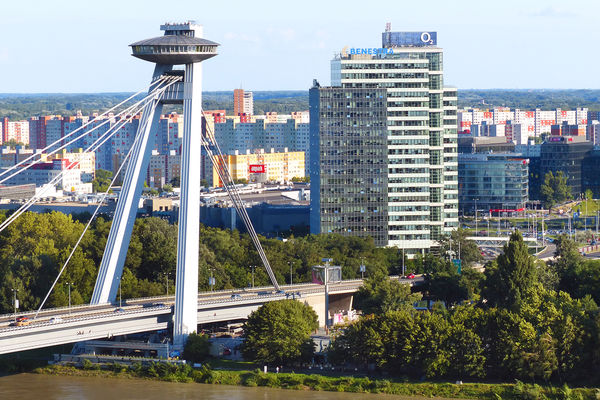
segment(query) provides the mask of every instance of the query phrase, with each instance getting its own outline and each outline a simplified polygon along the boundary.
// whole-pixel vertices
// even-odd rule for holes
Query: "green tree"
[[[567,184],[567,177],[564,176],[562,171],[559,171],[555,176],[552,171],[548,171],[544,177],[544,181],[540,188],[541,199],[544,204],[544,207],[549,208],[558,203],[561,203],[572,198],[571,188]]]
[[[97,193],[100,192],[106,192],[112,180],[113,172],[101,169],[96,169],[95,173],[95,177],[93,181],[92,180],[93,191]]]
[[[180,187],[180,178],[179,176],[175,176],[170,182],[170,184],[174,187]]]
[[[516,231],[511,234],[509,242],[504,246],[503,253],[493,262],[486,267],[485,276],[486,277],[484,289],[482,295],[487,301],[489,305],[502,307],[510,309],[514,309],[519,306],[525,292],[534,284],[536,277],[536,271],[534,259],[528,252],[527,246],[524,242],[520,232]]]
[[[199,363],[203,362],[208,358],[210,350],[211,344],[207,335],[192,333],[187,338],[183,353],[183,358],[188,361],[195,363]]]
[[[459,228],[453,231],[452,231],[450,235],[447,235],[440,241],[442,250],[442,254],[447,254],[453,258],[458,258],[459,253],[463,266],[467,266],[482,259],[481,253],[476,243],[472,240],[466,239],[469,235],[467,229]]]
[[[314,344],[309,335],[318,328],[318,319],[316,314],[310,306],[301,302],[293,300],[282,300],[267,303],[251,313],[244,327],[244,343],[242,347],[242,352],[245,358],[261,363],[272,364],[286,364],[309,361],[312,357],[314,350]]]
[[[164,192],[171,193],[173,192],[173,186],[170,184],[167,184],[163,185],[162,189]]]
[[[391,279],[385,274],[379,272],[368,277],[355,295],[355,307],[360,310],[365,314],[378,314],[401,309],[412,309],[414,302],[421,299],[421,294],[412,294],[410,285]]]

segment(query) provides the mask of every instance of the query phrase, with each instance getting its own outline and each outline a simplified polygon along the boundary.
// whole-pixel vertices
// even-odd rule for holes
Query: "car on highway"
[[[49,322],[53,324],[58,323],[64,322],[62,321],[64,320],[60,317],[53,317],[51,318],[50,318]]]
[[[30,324],[32,322],[30,318],[26,316],[18,316],[15,321],[14,326],[26,326]]]
[[[401,279],[415,279],[416,275],[413,273],[411,273],[405,276],[402,276]]]
[[[239,294],[232,294],[231,297],[233,299],[241,299],[241,295]]]
[[[125,310],[123,308],[119,307],[120,308],[116,308],[113,312],[115,313],[124,312]]]

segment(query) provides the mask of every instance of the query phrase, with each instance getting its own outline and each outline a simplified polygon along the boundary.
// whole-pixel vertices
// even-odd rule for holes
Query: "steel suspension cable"
[[[40,193],[38,193],[31,198],[24,204],[12,215],[0,224],[0,233],[28,209],[44,195],[49,188],[57,183],[64,175],[68,171],[79,165],[80,161],[76,161],[68,166],[66,170],[64,170],[43,187]],[[157,95],[161,96],[168,87],[168,86],[157,90],[158,93],[153,93],[153,95],[147,97],[147,101],[139,107],[137,111],[133,113],[125,119],[120,120],[117,124],[110,128],[89,147],[82,153],[85,154],[91,151],[94,151],[103,144],[119,130],[125,123],[129,121],[145,106],[147,102],[154,101],[154,99]],[[181,78],[176,77],[176,79],[173,83]]]
[[[209,128],[209,124],[206,124],[207,140],[204,141],[206,150],[213,164],[217,169],[217,173],[223,183],[225,188],[233,202],[235,207],[243,221],[256,248],[257,252],[263,263],[272,283],[276,290],[281,290],[266,255],[254,228],[250,218],[244,205],[238,190],[228,169],[224,162],[224,156],[213,133]],[[208,145],[210,143],[217,150],[220,161],[215,159],[214,154]],[[203,109],[202,112],[206,120],[206,115]]]
[[[65,148],[103,126],[111,122],[111,119],[106,119],[101,123],[86,131],[74,139],[72,139],[46,154],[47,156],[52,155]],[[143,103],[146,104],[150,98],[154,96],[156,91],[162,89],[162,87],[158,87],[142,99],[115,115],[114,118],[129,114],[133,110],[137,109],[139,105]],[[10,175],[0,179],[0,183],[3,183],[8,180],[37,164],[41,162],[41,158],[31,163],[26,165]],[[98,116],[81,127],[68,134],[42,150],[43,151],[62,141],[66,138],[71,136],[85,127],[94,122],[99,120]],[[0,174],[0,178],[38,155],[35,153],[11,167],[1,173]],[[154,82],[156,83],[162,83],[169,77],[164,77]],[[168,87],[177,81],[176,80],[166,86]]]
[[[146,91],[146,89],[151,87],[156,84],[162,83],[167,78],[163,76],[160,78],[153,82],[144,89],[132,95],[103,113],[95,117],[70,133],[48,145],[41,150],[42,153],[69,137],[82,130],[92,123],[96,122],[117,108]],[[0,173],[0,183],[2,183],[14,176],[14,174],[6,178],[1,178],[6,174],[31,160],[37,156],[37,152],[24,159]],[[76,139],[77,140],[88,134],[111,120],[105,120],[103,123],[87,131]],[[59,151],[67,145],[65,145],[45,154],[52,155]],[[123,114],[127,109],[126,110],[118,113],[117,115]],[[28,169],[27,165],[23,170]],[[128,108],[128,109],[136,105],[135,104]]]
[[[34,317],[35,320],[45,304],[51,293],[62,275],[64,271],[79,245],[88,229],[98,213],[106,197],[112,188],[118,177],[122,169],[125,165],[138,141],[143,134],[139,134],[135,137],[134,142],[126,155],[105,192],[102,195],[95,210],[82,232],[79,238],[73,247],[68,257],[59,272],[58,275],[54,281],[44,299],[41,303]],[[143,132],[149,120],[147,118],[145,123],[139,132]]]

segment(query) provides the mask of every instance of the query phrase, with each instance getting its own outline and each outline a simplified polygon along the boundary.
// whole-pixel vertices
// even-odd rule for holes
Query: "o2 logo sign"
[[[428,32],[422,32],[420,38],[423,43],[432,45],[434,44],[434,40],[432,38],[430,33]]]

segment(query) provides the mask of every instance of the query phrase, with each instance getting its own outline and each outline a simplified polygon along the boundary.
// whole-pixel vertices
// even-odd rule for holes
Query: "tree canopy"
[[[114,174],[110,171],[101,169],[96,169],[95,173],[95,177],[92,183],[93,191],[102,193],[106,192],[111,182]]]
[[[276,365],[311,361],[315,346],[309,335],[318,328],[318,318],[311,306],[295,300],[281,300],[266,303],[250,314],[244,328],[242,352],[245,358],[262,363]]]
[[[536,271],[534,259],[528,252],[527,246],[524,242],[521,233],[516,231],[511,234],[509,242],[503,247],[503,252],[497,259],[486,266],[485,274],[486,282],[483,292],[483,297],[487,300],[490,305],[511,309],[518,306],[527,290],[534,284],[536,277]]]
[[[540,196],[545,208],[549,208],[558,203],[560,203],[573,198],[571,189],[567,184],[567,177],[564,176],[562,171],[559,171],[555,176],[552,171],[548,171],[544,177],[544,181],[540,188]]]
[[[379,272],[365,280],[364,285],[360,287],[354,298],[355,300],[355,307],[360,310],[365,314],[380,313],[402,309],[411,309],[414,302],[421,299],[421,294],[411,294],[411,289],[410,285],[402,283],[396,280],[392,280],[385,274]]]

